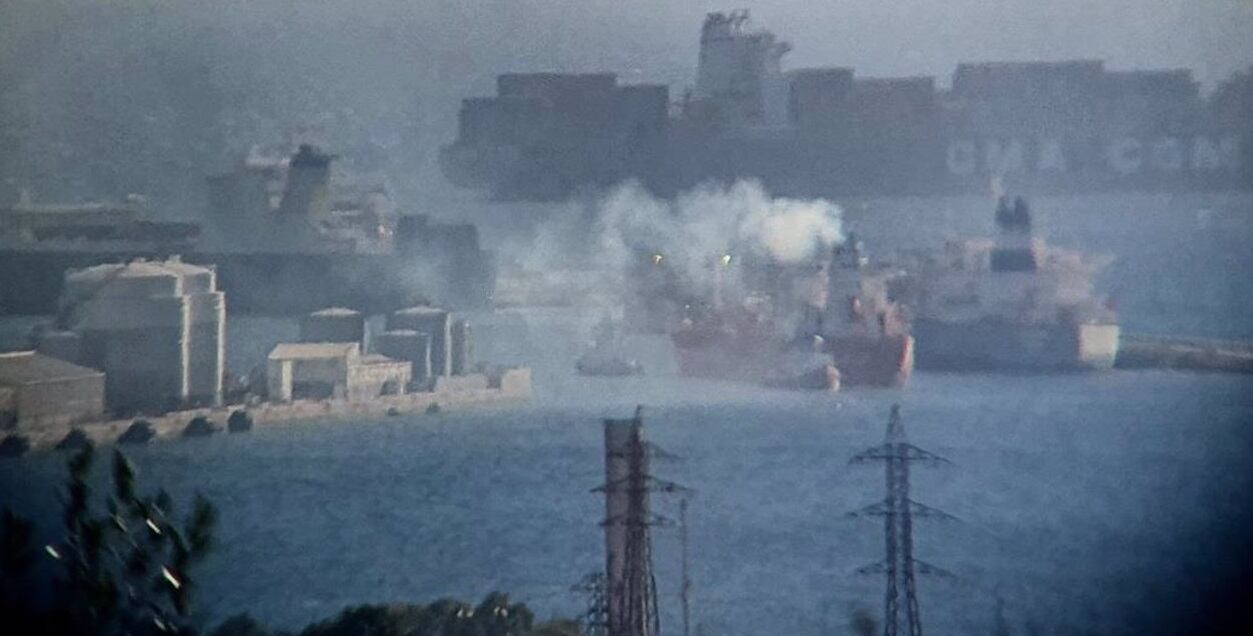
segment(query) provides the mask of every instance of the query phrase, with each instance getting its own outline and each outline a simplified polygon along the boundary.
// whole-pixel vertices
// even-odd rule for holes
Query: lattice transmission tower
[[[605,484],[593,491],[605,493],[606,516],[601,525],[604,529],[606,546],[606,636],[658,636],[660,629],[656,583],[652,560],[651,527],[673,525],[673,520],[651,513],[650,493],[688,493],[688,489],[673,483],[655,478],[650,473],[650,457],[664,453],[645,440],[643,434],[642,408],[637,408],[634,418],[624,420],[608,419],[604,420],[605,458]]]
[[[853,456],[851,463],[884,462],[887,495],[884,500],[854,512],[852,516],[875,516],[884,518],[885,556],[883,561],[859,569],[858,573],[883,573],[886,578],[883,636],[896,636],[899,632],[900,622],[901,588],[904,589],[906,635],[921,636],[922,628],[916,590],[915,573],[949,575],[946,571],[916,559],[913,555],[913,519],[917,517],[945,518],[952,519],[950,515],[913,501],[909,496],[910,463],[935,464],[949,463],[946,459],[914,446],[906,441],[899,405],[892,405],[885,442]]]

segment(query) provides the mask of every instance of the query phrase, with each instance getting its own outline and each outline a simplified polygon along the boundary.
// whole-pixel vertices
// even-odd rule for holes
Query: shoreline
[[[14,429],[8,433],[25,437],[30,444],[29,452],[51,450],[73,430],[80,430],[95,444],[116,444],[120,436],[136,421],[145,421],[151,424],[155,439],[181,439],[184,430],[193,419],[202,416],[214,424],[216,434],[228,433],[226,420],[234,411],[243,411],[250,417],[254,427],[283,425],[322,419],[341,420],[357,417],[377,418],[427,412],[433,405],[442,410],[525,402],[531,398],[531,374],[528,368],[506,370],[502,377],[500,385],[483,389],[431,391],[382,396],[366,401],[351,401],[340,399],[314,400],[297,400],[285,403],[263,402],[254,405],[240,404],[175,411],[155,416],[138,416],[121,419],[111,419]]]

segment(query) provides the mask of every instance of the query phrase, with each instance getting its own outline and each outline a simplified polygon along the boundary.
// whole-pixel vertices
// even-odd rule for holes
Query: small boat
[[[783,365],[770,370],[762,383],[767,387],[792,390],[816,390],[834,392],[839,391],[841,385],[840,372],[832,363],[828,356],[818,354],[788,355]]]
[[[643,367],[637,360],[627,357],[623,352],[620,331],[612,320],[606,318],[598,325],[595,338],[590,346],[578,359],[575,366],[579,374],[589,376],[626,376],[643,374]]]

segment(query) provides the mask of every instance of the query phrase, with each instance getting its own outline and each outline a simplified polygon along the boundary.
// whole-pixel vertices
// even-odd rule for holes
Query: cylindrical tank
[[[76,364],[81,364],[81,337],[73,331],[49,331],[43,333],[39,336],[37,347],[38,353]]]
[[[182,280],[182,293],[187,294],[209,293],[216,291],[216,271],[211,267],[206,267],[182,262],[178,257],[174,257],[161,263],[166,269],[180,276]]]
[[[374,346],[377,353],[393,359],[411,362],[411,380],[415,383],[425,382],[431,375],[431,358],[430,339],[427,334],[411,330],[394,330],[381,333],[374,337]]]
[[[225,344],[225,296],[216,290],[216,273],[213,268],[190,264],[173,257],[164,261],[136,261],[92,267],[68,273],[58,321],[61,327],[75,329],[80,337],[77,362],[106,372],[106,400],[112,409],[158,411],[184,405],[189,399],[202,404],[221,404]]]
[[[114,274],[97,292],[96,297],[148,298],[158,296],[176,296],[182,294],[182,279],[180,275],[166,268],[160,263],[141,261],[136,261],[127,264]]]
[[[84,314],[80,329],[83,341],[83,365],[104,371],[106,375],[106,401],[110,408],[126,410],[161,410],[181,405],[188,396],[189,347],[190,341],[189,298],[184,295],[146,298],[98,297],[84,304]]]
[[[427,306],[418,306],[396,311],[389,315],[387,322],[387,330],[410,330],[429,335],[430,342],[431,373],[437,376],[452,375],[451,334],[452,315],[447,311],[439,308]]]
[[[301,145],[289,163],[285,188],[280,206],[280,213],[303,216],[313,219],[322,219],[329,215],[329,197],[330,169],[332,157],[309,145]]]
[[[451,366],[452,375],[463,375],[472,371],[474,366],[473,357],[473,344],[470,324],[466,319],[454,321],[451,328],[451,355],[452,359]]]
[[[353,342],[362,343],[365,335],[365,318],[363,314],[355,310],[344,308],[327,308],[309,314],[302,321],[300,332],[301,342]]]
[[[97,297],[142,297],[179,295],[182,291],[182,283],[180,275],[163,267],[159,262],[135,261],[129,263],[104,265],[67,272],[65,279],[65,299],[71,303]]]
[[[188,340],[187,344],[188,364],[188,400],[197,404],[218,406],[222,403],[223,376],[225,361],[225,333],[226,315],[225,296],[221,291],[188,295]]]

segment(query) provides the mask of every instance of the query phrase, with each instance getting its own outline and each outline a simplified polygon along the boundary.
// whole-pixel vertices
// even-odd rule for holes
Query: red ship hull
[[[911,335],[900,334],[882,337],[850,336],[827,339],[826,350],[832,354],[833,362],[840,372],[842,383],[847,386],[902,387],[907,383],[914,366],[914,340]]]
[[[781,376],[780,369],[787,366],[787,352],[779,347],[777,341],[765,338],[738,337],[729,333],[704,334],[697,332],[675,332],[672,336],[677,352],[680,373],[684,376],[777,385]],[[809,386],[799,387],[831,390],[840,385],[851,386],[900,387],[907,382],[913,368],[913,338],[907,334],[877,338],[852,336],[828,341],[824,349],[838,373],[824,381],[831,374],[815,373],[798,373],[794,376],[818,378]]]

